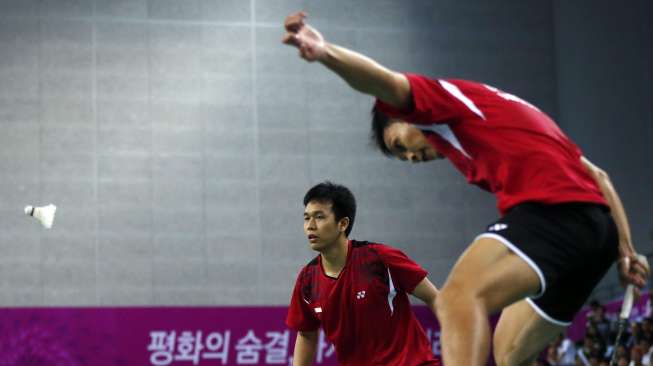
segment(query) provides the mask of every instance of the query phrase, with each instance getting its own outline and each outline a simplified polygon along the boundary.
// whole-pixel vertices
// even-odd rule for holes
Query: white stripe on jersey
[[[499,96],[506,100],[511,101],[517,102],[525,105],[539,112],[541,112],[537,107],[522,99],[512,94],[507,93],[500,90],[494,87],[490,86],[486,84],[483,84],[486,88],[494,92]]]
[[[448,82],[444,80],[438,80],[442,87],[447,91],[453,96],[462,102],[474,113],[480,117],[485,120],[485,117],[481,110],[474,104],[474,102],[465,95],[462,92],[457,86]]]
[[[430,131],[436,133],[440,136],[447,141],[464,155],[468,158],[471,159],[470,155],[464,150],[460,142],[451,129],[447,124],[420,125],[415,124],[414,126],[424,131]]]
[[[387,269],[388,273],[389,284],[388,301],[392,317],[394,309],[393,303],[393,300],[395,297],[397,293],[393,282],[391,274],[389,269]]]

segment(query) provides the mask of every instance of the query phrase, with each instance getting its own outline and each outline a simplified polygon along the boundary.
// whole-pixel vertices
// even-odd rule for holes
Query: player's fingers
[[[645,287],[646,283],[646,278],[641,275],[642,274],[634,273],[629,273],[626,279],[626,282],[634,285],[639,288],[641,288]]]
[[[645,277],[648,277],[649,271],[649,270],[643,263],[637,262],[633,262],[631,266],[631,271],[639,274]]]
[[[641,260],[638,258],[637,262],[636,262],[638,266],[642,268],[644,274],[649,275],[650,275],[650,267],[647,260]]]
[[[287,33],[282,39],[282,43],[293,46],[299,46],[299,42],[298,38],[295,34],[289,33]]]
[[[649,276],[649,270],[645,263],[640,262],[634,259],[631,263],[630,268],[628,268],[628,273],[638,278],[638,280],[643,281],[645,282],[648,278]],[[639,286],[639,281],[638,284]]]
[[[284,23],[285,29],[291,32],[297,32],[304,24],[304,20],[306,17],[306,13],[302,11],[300,11],[292,14],[287,17]]]
[[[313,62],[315,59],[315,57],[311,49],[307,47],[306,47],[302,49],[302,56],[306,61]]]
[[[304,49],[303,51],[302,49],[302,56],[305,60],[310,61],[312,60],[310,53],[308,50]]]

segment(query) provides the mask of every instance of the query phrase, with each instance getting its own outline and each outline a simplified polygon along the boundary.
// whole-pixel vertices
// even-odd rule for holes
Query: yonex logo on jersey
[[[314,308],[315,313],[322,313],[322,309],[321,307],[318,307]]]
[[[357,300],[358,299],[362,299],[365,298],[366,292],[367,291],[358,291],[356,295]]]
[[[488,231],[499,231],[504,230],[508,228],[508,225],[506,224],[498,223],[493,225],[488,228]]]

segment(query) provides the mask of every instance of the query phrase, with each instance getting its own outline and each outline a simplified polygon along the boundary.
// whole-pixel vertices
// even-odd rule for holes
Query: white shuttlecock
[[[26,206],[24,210],[25,214],[29,216],[35,217],[45,228],[49,229],[52,227],[57,207],[52,204],[48,204],[50,205],[40,207]]]

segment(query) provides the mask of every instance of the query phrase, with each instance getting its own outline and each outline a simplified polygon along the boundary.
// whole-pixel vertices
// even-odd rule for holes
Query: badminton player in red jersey
[[[434,357],[427,337],[411,309],[407,294],[411,294],[425,302],[434,313],[437,290],[427,278],[427,272],[399,250],[383,244],[350,240],[348,236],[354,224],[356,204],[353,194],[345,186],[325,182],[312,187],[304,196],[304,230],[310,246],[320,254],[302,269],[297,279],[288,312],[287,326],[298,331],[293,358],[293,366],[312,365],[318,341],[318,329],[322,327],[328,340],[334,344],[339,364],[346,366],[392,365],[411,366],[441,364]]]
[[[497,365],[529,365],[543,347],[566,327],[613,262],[617,260],[622,283],[643,287],[649,275],[648,265],[637,259],[623,206],[607,174],[591,163],[546,114],[522,99],[488,85],[464,80],[433,79],[418,75],[395,72],[358,53],[326,42],[320,33],[305,22],[306,14],[300,11],[287,17],[283,42],[297,48],[301,57],[310,62],[318,61],[339,76],[357,91],[377,97],[373,112],[372,130],[378,145],[385,154],[415,163],[446,158],[473,184],[496,195],[501,218],[488,226],[486,231],[478,236],[457,261],[439,295],[436,304],[442,331],[443,363],[448,366],[477,366],[485,364],[489,352],[491,335],[487,315],[503,310],[494,335],[493,352]]]

